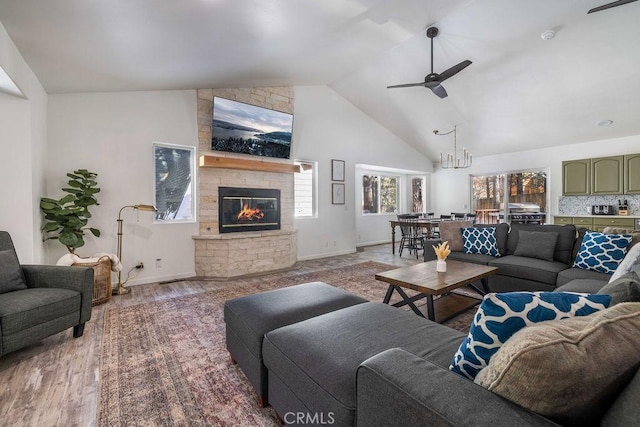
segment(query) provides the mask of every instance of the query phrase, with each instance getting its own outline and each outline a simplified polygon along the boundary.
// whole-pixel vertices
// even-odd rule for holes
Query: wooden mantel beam
[[[299,165],[284,163],[273,162],[262,160],[256,160],[210,155],[201,155],[199,161],[199,167],[206,167],[234,169],[257,171],[283,173],[297,173],[301,171]]]

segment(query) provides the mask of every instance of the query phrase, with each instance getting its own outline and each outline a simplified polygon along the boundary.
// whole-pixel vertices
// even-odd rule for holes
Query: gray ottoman
[[[263,363],[262,346],[264,336],[267,332],[317,316],[347,307],[366,302],[367,300],[322,282],[313,282],[246,296],[226,301],[224,308],[224,318],[226,325],[226,345],[232,359],[242,370],[258,394],[258,401],[263,406],[267,404],[267,370]]]

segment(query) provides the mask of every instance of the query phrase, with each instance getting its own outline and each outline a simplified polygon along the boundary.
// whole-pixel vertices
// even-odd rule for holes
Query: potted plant
[[[61,189],[68,194],[58,200],[49,198],[41,198],[40,207],[45,216],[45,222],[43,226],[44,240],[56,239],[66,246],[70,253],[74,255],[77,248],[84,246],[84,233],[88,230],[96,237],[100,237],[100,230],[86,226],[91,216],[88,207],[99,204],[95,196],[101,190],[97,186],[96,178],[97,174],[84,169],[80,169],[66,174],[70,179],[68,183],[69,187]]]

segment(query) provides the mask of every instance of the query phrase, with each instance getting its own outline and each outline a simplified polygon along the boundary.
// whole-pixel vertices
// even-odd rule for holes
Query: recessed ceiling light
[[[555,31],[551,30],[546,30],[548,31],[544,31],[541,35],[541,38],[544,40],[549,40],[555,37]]]
[[[598,122],[597,123],[598,126],[608,126],[614,123],[612,122],[614,121],[606,119],[608,120],[602,120]]]

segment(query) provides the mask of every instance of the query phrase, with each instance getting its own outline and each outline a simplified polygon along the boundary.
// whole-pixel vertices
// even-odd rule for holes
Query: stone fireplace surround
[[[294,227],[294,173],[252,171],[213,167],[200,167],[198,183],[199,211],[199,234],[193,237],[195,244],[195,267],[197,276],[223,279],[268,272],[288,268],[295,264],[297,257],[296,231]],[[218,187],[263,188],[279,189],[281,197],[281,230],[220,234],[218,220]],[[221,89],[198,89],[198,115],[199,155],[210,154],[218,156],[241,157],[226,153],[214,152],[210,150],[213,97],[218,96],[238,101],[287,112],[293,113],[293,89],[288,87],[269,87],[265,88]],[[266,159],[263,161],[284,162],[276,159]]]

